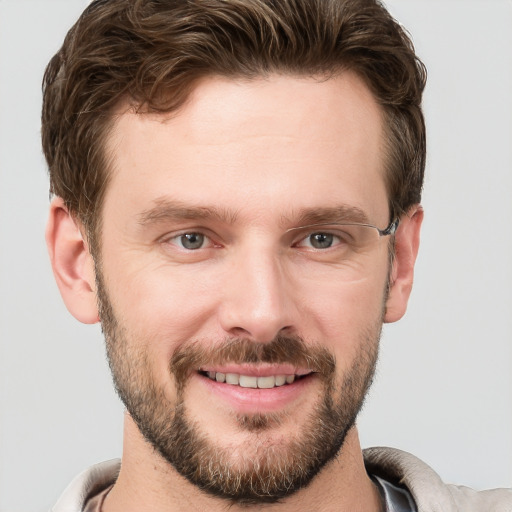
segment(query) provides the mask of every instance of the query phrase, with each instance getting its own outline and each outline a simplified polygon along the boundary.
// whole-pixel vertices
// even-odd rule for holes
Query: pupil
[[[182,246],[187,249],[191,249],[191,250],[200,248],[203,244],[204,240],[204,235],[197,233],[188,233],[181,236]]]
[[[311,243],[313,247],[319,249],[328,248],[332,246],[333,240],[333,235],[325,233],[316,233],[311,236]]]

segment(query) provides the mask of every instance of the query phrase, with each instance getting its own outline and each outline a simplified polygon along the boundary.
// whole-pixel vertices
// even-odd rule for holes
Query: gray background
[[[429,134],[428,175],[424,195],[425,221],[415,286],[408,314],[400,323],[385,327],[378,378],[359,423],[363,445],[390,445],[411,451],[435,467],[446,480],[482,488],[512,484],[512,48],[512,2],[496,0],[395,0],[387,2],[395,16],[411,31],[419,54],[429,67],[429,83],[424,102]],[[92,463],[121,455],[122,409],[111,388],[99,327],[79,325],[65,310],[52,277],[43,238],[48,205],[47,180],[39,139],[40,83],[45,64],[59,47],[67,29],[85,6],[87,0],[0,0],[0,503],[0,512],[46,511],[74,475]]]

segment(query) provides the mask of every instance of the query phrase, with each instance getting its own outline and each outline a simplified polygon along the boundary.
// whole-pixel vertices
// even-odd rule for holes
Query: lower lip
[[[230,405],[230,407],[241,413],[256,413],[275,412],[279,411],[303,398],[307,388],[313,385],[317,378],[314,374],[298,379],[291,384],[287,384],[269,389],[244,388],[240,386],[217,382],[207,377],[197,374],[197,377],[206,388],[208,392],[215,395]]]

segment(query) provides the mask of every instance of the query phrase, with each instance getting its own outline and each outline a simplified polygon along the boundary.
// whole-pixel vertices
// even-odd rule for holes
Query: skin
[[[336,375],[340,381],[354,362],[364,328],[398,320],[404,314],[411,289],[423,210],[416,206],[403,216],[395,241],[397,253],[390,270],[387,239],[383,238],[348,268],[343,268],[286,235],[287,230],[305,225],[303,214],[344,207],[361,211],[370,223],[384,229],[390,220],[384,176],[383,127],[381,110],[362,80],[349,72],[325,81],[284,76],[240,82],[213,77],[202,80],[178,115],[138,115],[120,106],[118,118],[107,147],[115,163],[102,211],[101,260],[103,278],[116,315],[128,334],[129,345],[146,351],[154,378],[171,404],[176,398],[176,384],[169,375],[168,364],[175,349],[194,339],[213,346],[227,337],[244,337],[264,344],[279,334],[297,334],[324,347],[336,356]],[[174,471],[145,440],[130,416],[126,415],[122,471],[104,506],[105,512],[132,511],[225,510],[229,503],[203,493]],[[306,423],[307,413],[317,403],[321,385],[313,378],[303,382],[299,393],[274,399],[268,392],[265,404],[249,394],[218,393],[198,375],[188,381],[184,397],[189,416],[222,447],[255,446],[257,434],[238,428],[232,413],[278,412],[283,420],[267,434],[267,441],[283,442]],[[365,472],[356,428],[352,427],[337,458],[326,466],[309,486],[277,504],[254,507],[259,510],[379,511],[381,503]],[[52,202],[46,237],[57,282],[69,311],[82,322],[98,322],[94,263],[81,229],[59,199]],[[183,250],[176,235],[203,230],[212,241],[198,251]],[[220,216],[175,218],[176,209],[210,208]],[[264,371],[254,366],[239,373]],[[161,205],[173,205],[172,215]],[[386,299],[385,289],[389,277],[391,285]]]

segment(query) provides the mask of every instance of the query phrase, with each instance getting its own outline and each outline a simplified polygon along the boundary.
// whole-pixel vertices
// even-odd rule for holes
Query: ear
[[[62,297],[69,312],[80,321],[87,324],[97,323],[99,320],[95,288],[95,281],[94,262],[78,224],[66,207],[63,200],[58,197],[52,201],[46,231],[46,241],[55,278]]]
[[[406,311],[408,301],[412,288],[414,272],[414,267],[419,247],[420,235],[420,231],[423,218],[423,208],[419,205],[415,205],[401,218],[399,227],[395,235],[395,240],[394,257],[390,277],[389,292],[387,300],[384,321],[388,323],[394,322],[402,318]]]

